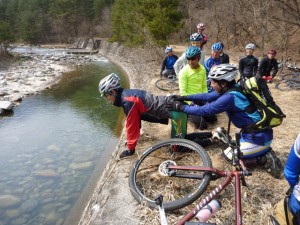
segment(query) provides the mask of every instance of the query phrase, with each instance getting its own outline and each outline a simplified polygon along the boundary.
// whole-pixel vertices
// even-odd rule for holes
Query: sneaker
[[[275,178],[280,178],[281,176],[282,169],[282,165],[280,161],[273,150],[272,149],[264,155],[264,157],[261,157],[261,163],[265,160],[265,164],[263,165],[264,169],[266,169],[268,173],[269,173]],[[265,157],[265,159],[263,158]]]
[[[225,138],[226,136],[226,132],[224,128],[222,127],[218,127],[214,133],[213,133],[212,137],[213,139],[221,141],[226,144],[227,142]]]
[[[127,150],[123,151],[120,155],[120,159],[125,157],[132,156],[135,152],[135,150]]]

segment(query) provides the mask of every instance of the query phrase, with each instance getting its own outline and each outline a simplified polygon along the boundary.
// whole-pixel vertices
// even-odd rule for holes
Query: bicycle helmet
[[[278,52],[274,49],[270,49],[268,52],[268,54],[271,54],[276,55],[277,53]]]
[[[105,77],[99,82],[99,86],[98,86],[100,94],[103,96],[106,93],[110,92],[112,90],[116,89],[120,87],[120,79],[117,74],[113,73],[111,73],[111,74]]]
[[[234,80],[237,76],[237,68],[235,65],[229,64],[221,64],[212,68],[212,69],[209,73],[208,78],[216,80],[224,80],[230,82]]]
[[[201,51],[199,47],[195,46],[191,46],[187,48],[185,52],[186,58],[190,58],[194,57],[198,55],[200,55]]]
[[[255,49],[255,45],[252,43],[250,43],[246,45],[245,48],[246,49],[253,49],[254,50]]]
[[[202,23],[200,23],[197,25],[197,29],[204,29],[205,27],[206,26]]]
[[[222,46],[220,42],[218,42],[214,43],[211,47],[211,50],[214,51],[221,51],[222,50]]]
[[[190,35],[190,41],[193,42],[200,42],[203,38],[203,36],[201,34],[197,33],[192,33],[194,34]]]
[[[172,52],[173,51],[172,47],[166,47],[165,49],[165,53]]]

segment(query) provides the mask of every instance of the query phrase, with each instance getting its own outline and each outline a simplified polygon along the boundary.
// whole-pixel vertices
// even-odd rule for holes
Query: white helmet
[[[204,29],[205,27],[206,26],[202,23],[200,23],[197,25],[197,29]]]
[[[245,48],[246,49],[253,49],[253,51],[256,47],[255,44],[251,43],[250,43],[246,45]]]
[[[98,87],[100,92],[102,96],[106,93],[111,91],[112,90],[116,89],[120,87],[120,79],[117,74],[113,73],[111,73],[111,74],[105,77],[99,82],[99,86]]]
[[[212,69],[209,73],[208,78],[216,80],[225,80],[230,82],[234,80],[237,76],[237,68],[235,65],[229,64],[221,64],[212,68]]]

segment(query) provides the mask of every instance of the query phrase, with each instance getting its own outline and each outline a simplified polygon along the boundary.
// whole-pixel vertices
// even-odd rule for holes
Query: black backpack
[[[247,97],[251,104],[246,111],[251,113],[257,109],[261,116],[261,120],[246,127],[241,130],[249,132],[254,131],[258,131],[272,127],[275,127],[280,125],[286,116],[282,111],[279,106],[275,103],[265,80],[260,78],[252,77],[245,80],[240,80],[240,88],[235,88],[233,89],[242,93]]]

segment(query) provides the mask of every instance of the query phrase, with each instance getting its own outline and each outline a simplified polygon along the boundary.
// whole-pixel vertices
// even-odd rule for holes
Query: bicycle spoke
[[[155,207],[154,200],[158,194],[163,195],[164,199],[165,208],[167,211],[181,208],[197,199],[201,195],[208,185],[211,176],[203,173],[205,172],[187,171],[172,171],[181,174],[191,174],[196,175],[200,179],[185,178],[181,178],[174,176],[167,176],[161,172],[161,165],[166,165],[165,162],[171,162],[177,165],[192,166],[210,166],[211,162],[206,152],[203,154],[191,148],[180,146],[180,143],[168,143],[166,142],[157,146],[147,153],[143,155],[141,159],[134,165],[130,175],[130,184],[133,195],[138,201],[142,202],[143,200],[147,201],[150,207]]]

